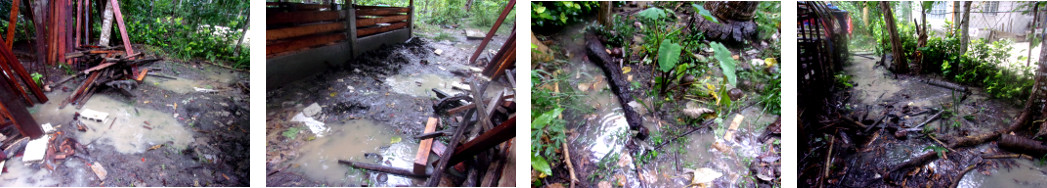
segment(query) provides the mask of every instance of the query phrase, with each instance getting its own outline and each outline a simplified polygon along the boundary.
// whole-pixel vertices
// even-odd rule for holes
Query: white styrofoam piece
[[[317,137],[322,137],[323,135],[328,129],[323,122],[318,121],[314,118],[308,117],[302,113],[298,113],[297,115],[293,117],[291,121],[294,122],[301,122],[305,124]]]
[[[29,141],[26,146],[23,157],[22,156],[23,162],[27,163],[35,161],[39,161],[43,159],[47,149],[47,145],[49,142],[50,135],[45,135],[39,138]]]
[[[51,133],[55,131],[55,130],[51,124],[50,123],[46,123],[41,125],[42,128],[45,133]]]
[[[84,109],[84,110],[80,112],[80,116],[83,118],[90,120],[99,122],[103,122],[107,117],[110,114],[108,113],[96,111],[89,109]]]

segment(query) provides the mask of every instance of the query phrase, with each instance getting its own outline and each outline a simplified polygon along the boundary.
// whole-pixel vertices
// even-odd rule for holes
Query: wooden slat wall
[[[267,15],[266,52],[267,56],[333,43],[345,40],[351,40],[347,35],[348,29],[356,29],[356,37],[368,36],[390,31],[409,27],[410,15],[410,8],[400,7],[354,6],[355,18],[347,18],[348,10],[330,10],[333,6],[326,4],[277,3],[267,3]],[[349,26],[346,19],[355,19],[356,26]]]

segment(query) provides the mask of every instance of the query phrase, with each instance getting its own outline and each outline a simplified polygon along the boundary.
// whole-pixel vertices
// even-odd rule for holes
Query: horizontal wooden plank
[[[333,34],[312,36],[294,40],[285,41],[268,45],[266,47],[266,52],[267,56],[281,53],[286,52],[294,51],[310,47],[317,46],[344,40],[346,39],[346,35],[343,33],[335,33]]]
[[[392,23],[405,21],[409,19],[409,15],[396,15],[394,16],[388,16],[376,18],[357,18],[356,21],[357,27],[365,27],[377,25],[379,23]]]
[[[285,39],[312,35],[332,32],[339,31],[344,31],[346,28],[346,24],[343,22],[334,22],[336,23],[316,24],[286,28],[266,30],[266,41]]]
[[[375,8],[356,8],[356,16],[385,16],[396,15],[407,14],[411,10],[409,8],[389,7],[379,7]]]
[[[406,22],[399,22],[395,23],[392,23],[392,25],[383,27],[375,27],[361,28],[357,29],[357,37],[361,37],[376,34],[394,30],[404,28],[408,25]]]
[[[344,11],[297,11],[295,12],[279,12],[271,13],[267,14],[266,21],[266,25],[281,24],[302,24],[325,21],[333,21],[343,19],[347,13]]]

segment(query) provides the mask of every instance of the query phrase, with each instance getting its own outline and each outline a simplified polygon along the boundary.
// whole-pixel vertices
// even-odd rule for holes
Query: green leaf
[[[668,39],[664,39],[661,44],[658,51],[658,55],[659,69],[663,72],[667,72],[672,70],[676,65],[679,60],[682,48],[680,45],[673,43]]]
[[[533,9],[535,13],[541,14],[545,12],[546,11],[546,7],[540,5],[540,4],[533,3],[531,4],[535,7]]]
[[[552,172],[549,163],[542,157],[538,155],[532,155],[531,160],[531,164],[533,169],[539,172],[543,173],[547,175],[551,175]]]
[[[644,18],[654,20],[665,18],[667,16],[664,10],[656,7],[652,7],[638,13],[637,15]]]
[[[724,75],[728,81],[732,85],[736,85],[737,81],[736,70],[736,66],[737,62],[731,57],[731,53],[726,47],[721,44],[713,41],[710,45],[714,51],[714,57],[720,62],[720,66]]]
[[[692,4],[692,5],[700,15],[707,20],[716,23],[720,23],[715,17],[711,15],[711,12],[705,9],[701,6],[697,4]]]
[[[557,108],[545,113],[534,119],[532,123],[532,129],[542,129],[547,125],[555,118],[559,116],[562,113],[563,109],[561,108]]]
[[[393,144],[397,143],[403,140],[402,139],[402,138],[398,136],[395,136],[391,138],[391,142],[389,143]]]

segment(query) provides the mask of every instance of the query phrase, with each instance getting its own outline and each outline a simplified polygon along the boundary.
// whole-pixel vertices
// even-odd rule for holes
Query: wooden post
[[[134,52],[129,41],[121,11],[119,5],[118,0],[110,0],[115,19],[119,28],[123,41],[125,50],[128,57],[134,54]]]
[[[407,30],[408,30],[409,38],[413,37],[413,29],[415,17],[415,13],[414,4],[413,5],[414,0],[409,0],[409,3],[408,10],[409,8],[408,15],[409,16]]]
[[[25,103],[16,99],[20,96],[15,93],[15,91],[5,85],[0,85],[0,101],[8,111],[13,118],[12,120],[17,129],[24,135],[34,139],[43,135],[42,129],[33,118],[26,108]],[[0,75],[0,82],[7,81],[13,81],[15,80],[10,80],[6,77]]]
[[[14,30],[16,26],[20,0],[13,0],[11,10],[9,22],[9,26],[7,32],[6,43],[6,47],[10,49],[13,45],[14,35]]]
[[[484,39],[470,58],[468,63],[471,64],[475,63],[475,61],[484,50],[487,44],[493,36],[494,34],[502,23],[507,15],[511,10],[514,6],[516,0],[510,0],[506,6],[503,10],[500,16],[489,31]]]
[[[428,159],[433,141],[432,137],[421,141],[419,147],[414,163],[414,170],[413,168],[415,174],[424,174],[427,165]],[[426,125],[423,133],[430,133],[435,131],[437,126],[439,122],[439,119],[434,117],[430,117]]]

